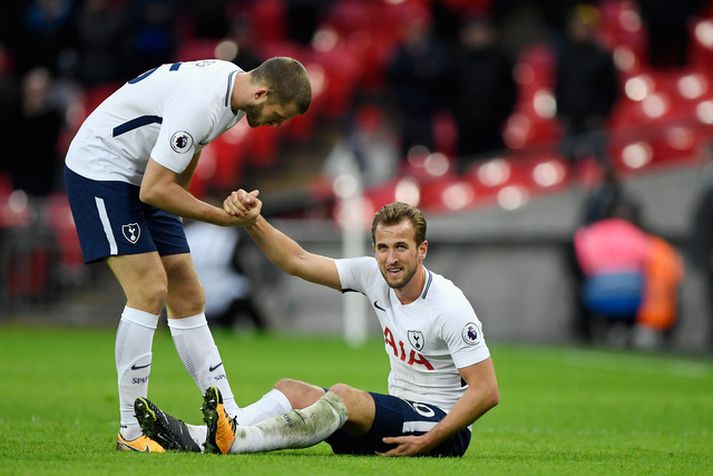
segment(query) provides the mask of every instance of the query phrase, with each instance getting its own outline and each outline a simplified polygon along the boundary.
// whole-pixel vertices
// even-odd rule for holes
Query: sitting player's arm
[[[225,226],[230,225],[242,225],[252,221],[259,212],[261,202],[257,201],[258,205],[248,213],[237,216],[232,216],[220,208],[213,206],[194,197],[183,185],[186,177],[182,177],[150,158],[146,167],[140,189],[140,201],[183,217]],[[184,174],[188,171],[188,175],[193,175],[187,168]]]
[[[297,276],[308,281],[327,286],[336,289],[341,289],[337,268],[334,260],[327,257],[307,252],[295,241],[274,227],[260,215],[253,224],[245,227],[249,234],[267,257],[280,268],[291,275]]]
[[[483,361],[458,370],[469,387],[447,415],[430,431],[420,436],[411,436],[389,437],[382,439],[386,444],[396,444],[397,446],[383,454],[387,456],[410,456],[420,454],[435,448],[459,431],[471,424],[490,409],[499,403],[499,395],[497,382],[492,360],[490,356]]]

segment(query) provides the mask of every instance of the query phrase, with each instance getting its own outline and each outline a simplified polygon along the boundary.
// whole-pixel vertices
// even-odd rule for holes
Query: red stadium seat
[[[47,202],[46,217],[47,222],[54,233],[59,253],[59,261],[63,272],[77,275],[83,272],[84,265],[82,252],[70,208],[68,200],[65,194],[53,194]]]
[[[285,2],[282,0],[261,0],[259,1],[250,2],[250,12],[249,16],[252,24],[252,29],[256,44],[267,42],[278,41],[284,40],[285,36],[284,23],[285,25]]]

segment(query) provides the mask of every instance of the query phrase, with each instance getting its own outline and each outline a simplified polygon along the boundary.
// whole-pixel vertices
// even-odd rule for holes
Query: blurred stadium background
[[[590,2],[505,0],[24,0],[0,5],[0,138],[6,149],[0,167],[0,323],[50,323],[54,325],[114,326],[124,301],[104,265],[84,266],[60,177],[64,151],[83,119],[116,87],[155,64],[215,57],[234,61],[246,70],[270,55],[293,56],[304,63],[313,79],[315,97],[309,113],[278,128],[249,129],[244,121],[205,148],[192,188],[196,196],[208,198],[238,187],[261,189],[265,215],[310,250],[336,257],[369,249],[368,218],[382,205],[397,199],[416,204],[427,213],[431,246],[426,266],[456,281],[472,302],[491,340],[503,342],[567,343],[579,341],[575,282],[567,254],[588,198],[602,181],[603,171],[595,156],[568,160],[561,144],[568,132],[558,109],[557,76],[558,51],[568,40],[568,20],[574,6],[615,65],[616,92],[612,107],[601,121],[574,137],[585,144],[606,135],[604,156],[638,205],[645,228],[671,242],[684,258],[686,274],[680,291],[678,320],[669,343],[678,351],[703,352],[711,347],[712,323],[704,272],[690,256],[695,210],[705,187],[706,153],[713,137],[713,6],[707,1],[602,0]],[[348,310],[341,295],[288,277],[274,268],[244,239],[238,250],[241,267],[270,328],[284,332],[339,334],[345,332],[344,314],[356,315],[351,336],[377,332],[376,325],[358,300]],[[486,82],[482,76],[460,76],[449,60],[463,54],[465,24],[488,24],[514,83],[510,104],[479,103],[494,118],[504,114],[494,145],[464,156],[462,142],[480,130],[458,128],[459,102]],[[438,44],[446,67],[429,83],[396,75],[394,55],[409,37],[421,33],[424,44]],[[429,122],[421,145],[407,135],[412,110]],[[400,100],[407,85],[415,84],[417,106]],[[342,239],[345,228],[354,243],[346,248]]]

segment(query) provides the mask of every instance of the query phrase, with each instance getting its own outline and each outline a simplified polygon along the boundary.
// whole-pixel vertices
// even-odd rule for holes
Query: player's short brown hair
[[[375,215],[372,221],[371,233],[372,237],[372,243],[375,244],[375,233],[378,225],[394,225],[400,223],[404,220],[409,220],[414,228],[415,232],[415,241],[418,246],[425,240],[427,227],[426,220],[422,211],[411,205],[401,202],[394,202],[381,208]]]
[[[311,102],[312,94],[311,85],[307,71],[302,64],[293,58],[285,57],[274,57],[265,61],[259,66],[250,72],[253,82],[264,84],[270,91],[268,103],[296,104],[300,114],[305,114]]]

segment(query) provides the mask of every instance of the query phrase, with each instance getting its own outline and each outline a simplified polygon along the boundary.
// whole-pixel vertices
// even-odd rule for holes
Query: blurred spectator
[[[20,108],[20,89],[17,81],[10,68],[10,60],[8,51],[0,44],[0,143],[5,144],[13,144],[16,139],[13,135],[16,121]],[[8,159],[0,161],[0,174],[9,174],[11,160]]]
[[[705,0],[677,0],[673,2],[668,0],[637,0],[644,25],[647,32],[648,48],[648,58],[651,66],[659,68],[674,68],[687,66],[687,55],[690,36],[689,29],[689,22],[692,16],[699,11],[706,2]]]
[[[76,61],[76,55],[73,49],[74,39],[73,0],[32,0],[23,11],[20,21],[21,25],[15,57],[18,72],[24,73],[33,68],[41,67],[49,69],[53,73],[63,73],[74,68]]]
[[[576,267],[578,303],[582,336],[594,343],[604,343],[617,346],[632,345],[638,348],[657,348],[667,341],[676,322],[678,310],[678,289],[683,277],[683,265],[676,251],[663,239],[644,231],[634,220],[635,209],[628,202],[620,202],[613,206],[610,215],[579,227],[574,236],[574,263]]]
[[[127,53],[128,69],[131,74],[136,74],[172,60],[176,44],[177,0],[128,0],[125,7],[128,29],[128,49]]]
[[[59,175],[62,164],[58,148],[58,144],[64,123],[63,114],[52,97],[53,80],[48,69],[34,69],[27,73],[22,81],[21,101],[15,113],[15,118],[10,127],[12,140],[8,143],[11,148],[9,155],[9,166],[13,188],[23,190],[30,195],[44,196],[56,191],[59,180]]]
[[[193,28],[193,36],[200,38],[216,39],[225,37],[229,31],[229,23],[228,6],[229,0],[187,0],[188,12]]]
[[[386,72],[390,96],[394,98],[401,145],[401,156],[405,157],[410,149],[417,145],[425,146],[429,151],[433,151],[435,147],[433,124],[435,115],[444,101],[446,88],[444,84],[449,61],[447,49],[430,36],[430,20],[427,13],[415,11],[404,19],[404,38],[398,45],[388,64]]]
[[[21,19],[24,11],[25,2],[9,1],[0,2],[0,46],[5,46],[10,49],[15,48],[18,44],[22,29],[22,23]]]
[[[321,21],[323,14],[329,10],[332,0],[290,0],[286,1],[285,22],[287,38],[292,41],[305,46],[310,45],[313,37]]]
[[[349,116],[344,133],[341,138],[337,141],[324,162],[323,174],[335,178],[343,174],[360,172],[363,186],[368,187],[380,184],[395,176],[399,160],[395,136],[384,116],[384,112],[374,105],[364,104],[359,107],[354,114]]]
[[[459,33],[463,23],[463,19],[466,14],[471,12],[465,12],[458,3],[475,3],[475,0],[468,0],[463,2],[448,0],[430,0],[430,14],[433,22],[432,33],[434,36],[447,43],[449,48],[455,47],[459,41]]]
[[[704,165],[702,190],[699,195],[694,211],[691,233],[691,262],[702,272],[705,281],[709,328],[708,343],[713,349],[713,144],[707,144],[703,149],[703,157]]]
[[[266,321],[254,301],[251,282],[244,274],[238,261],[238,245],[240,241],[240,230],[235,227],[217,227],[211,224],[200,222],[191,222],[184,227],[196,271],[203,285],[206,298],[205,315],[212,325],[231,329],[240,317],[248,317],[257,330],[266,330]]]
[[[245,71],[249,71],[259,66],[265,59],[257,54],[254,44],[254,37],[252,27],[248,19],[240,18],[236,18],[231,25],[231,33],[230,38],[234,41],[237,46],[237,52],[235,56],[232,60],[238,66]]]
[[[80,57],[79,76],[82,83],[86,86],[90,86],[122,80],[125,74],[130,74],[125,70],[126,60],[124,56],[123,40],[125,35],[125,27],[123,11],[110,5],[110,0],[87,0],[77,13],[76,26],[78,49]]]
[[[613,216],[618,208],[625,207],[628,211],[629,215],[634,223],[640,223],[640,212],[639,205],[626,191],[614,168],[610,163],[604,164],[604,170],[601,183],[589,194],[585,201],[583,209],[582,223],[588,225],[593,223]]]
[[[497,30],[487,17],[473,17],[468,19],[461,30],[459,46],[455,57],[452,77],[455,85],[452,91],[452,108],[458,132],[458,145],[457,150],[461,170],[466,165],[470,156],[505,148],[501,131],[507,119],[514,109],[517,92],[512,72],[513,64],[497,45]]]
[[[557,113],[566,135],[563,145],[563,152],[571,163],[591,154],[603,165],[607,160],[607,139],[605,129],[605,123],[617,99],[619,91],[617,74],[611,53],[603,48],[597,41],[595,34],[599,19],[599,12],[593,6],[581,4],[574,8],[569,19],[567,37],[557,48],[555,97],[557,102]]]

